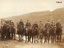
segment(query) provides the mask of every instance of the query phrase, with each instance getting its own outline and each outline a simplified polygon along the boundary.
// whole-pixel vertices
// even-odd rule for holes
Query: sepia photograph
[[[64,48],[64,0],[0,0],[0,48]]]

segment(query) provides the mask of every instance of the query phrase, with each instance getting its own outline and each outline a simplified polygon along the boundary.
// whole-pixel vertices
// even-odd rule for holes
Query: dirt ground
[[[7,41],[0,41],[0,48],[64,48],[64,43],[37,43],[39,44],[35,43],[31,43],[19,42],[16,40],[9,40]]]

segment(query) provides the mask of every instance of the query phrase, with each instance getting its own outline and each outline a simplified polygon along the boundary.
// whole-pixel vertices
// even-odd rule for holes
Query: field
[[[27,42],[25,43],[24,41],[20,42],[19,43],[18,38],[17,36],[16,40],[9,40],[1,41],[0,39],[0,48],[64,48],[64,34],[62,37],[62,42],[60,43],[49,43],[51,42],[47,43],[33,43]]]
[[[0,48],[64,48],[64,43],[48,43],[50,44],[46,43],[41,43],[43,44],[39,43],[38,44],[36,43],[28,43],[20,42],[12,40],[8,40],[10,41],[0,41]]]
[[[33,13],[24,14],[24,15],[12,16],[12,17],[8,17],[8,18],[2,18],[6,20],[12,20],[14,23],[15,24],[15,28],[16,28],[17,24],[20,21],[20,19],[22,19],[24,23],[25,24],[28,19],[31,22],[32,25],[35,21],[38,21],[39,24],[39,21],[42,21],[44,25],[47,22],[47,20],[50,20],[51,21],[52,19],[54,19],[55,23],[60,19],[63,27],[63,30],[64,30],[64,8],[60,8],[53,11],[51,12],[50,11],[33,12]],[[37,44],[37,43],[24,43],[24,42],[19,42],[17,40],[7,40],[7,41],[0,41],[0,48],[64,48],[64,35],[62,37],[63,42],[62,43],[43,43],[41,44],[41,43],[39,43]],[[1,22],[0,22],[0,25],[1,25]],[[64,32],[63,33],[64,34]],[[0,21],[1,21],[1,20]]]

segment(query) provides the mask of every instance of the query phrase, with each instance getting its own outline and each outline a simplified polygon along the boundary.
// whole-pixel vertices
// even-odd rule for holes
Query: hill
[[[40,12],[34,12],[22,15],[9,17],[8,18],[4,18],[5,20],[9,20],[9,19],[14,21],[14,23],[16,23],[21,19],[25,22],[28,20],[30,20],[31,23],[34,23],[36,21],[40,21],[40,20],[44,22],[48,19],[49,19],[50,15],[51,12],[49,11],[42,11]],[[47,18],[47,16],[48,16],[48,17]]]
[[[30,20],[31,23],[34,23],[36,21],[42,21],[44,23],[49,19],[50,20],[54,19],[56,21],[60,19],[62,24],[63,24],[64,27],[64,8],[57,8],[59,9],[55,9],[55,10],[51,12],[52,11],[44,11],[34,12],[22,15],[14,16],[5,18],[3,19],[9,20],[10,19],[11,21],[12,19],[16,26],[17,22],[19,22],[20,18],[21,19],[25,22],[23,23],[26,23],[26,20]],[[63,30],[64,30],[64,29],[63,28]]]

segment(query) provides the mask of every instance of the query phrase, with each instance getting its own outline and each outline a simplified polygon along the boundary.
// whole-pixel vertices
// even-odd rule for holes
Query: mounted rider
[[[62,34],[62,29],[63,27],[60,20],[58,20],[58,22],[56,24],[56,29],[57,41],[60,42],[61,42]]]
[[[39,21],[38,28],[38,35],[39,33],[38,38],[39,38],[41,43],[42,43],[43,33],[43,25],[42,21]]]
[[[36,40],[38,37],[38,25],[37,21],[33,24],[32,29],[32,33],[33,37],[32,38],[32,43],[34,41],[35,43],[35,41],[39,42]]]
[[[17,33],[19,36],[19,40],[20,42],[23,36],[24,24],[22,20],[22,18],[17,25]]]
[[[10,35],[11,39],[15,39],[15,31],[16,31],[14,27],[14,22],[12,21],[10,21],[10,29],[9,27]]]
[[[56,42],[56,26],[54,20],[52,20],[50,26],[50,31],[49,35],[50,33],[51,42],[53,42],[53,44],[55,40]]]
[[[47,22],[46,22],[44,27],[45,27],[44,37],[45,39],[44,38],[44,43],[48,41],[49,44],[49,38],[50,26],[50,21],[48,19]]]
[[[28,19],[25,26],[26,30],[26,35],[25,33],[26,37],[26,41],[28,41],[29,43],[31,36],[31,24],[29,20]],[[27,38],[28,38],[28,39],[27,40]]]

